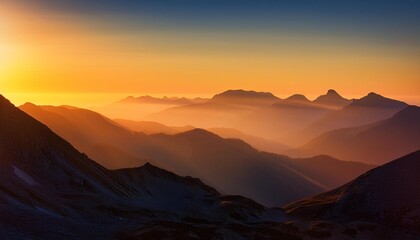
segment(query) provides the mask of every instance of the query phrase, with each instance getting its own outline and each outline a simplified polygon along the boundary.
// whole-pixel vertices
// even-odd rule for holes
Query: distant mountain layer
[[[144,117],[151,114],[156,113],[171,107],[188,105],[192,104],[201,103],[205,103],[210,99],[200,98],[172,97],[163,97],[141,96],[137,97],[129,96],[117,102],[108,105],[103,107],[92,107],[93,110],[99,112],[104,115],[110,118],[115,119],[126,119],[138,121],[143,120]]]
[[[216,95],[209,101],[214,102],[228,104],[251,105],[259,105],[263,106],[272,104],[279,100],[279,98],[268,92],[260,92],[240,90],[229,90],[222,93]]]
[[[420,149],[420,108],[415,106],[410,106],[397,113],[389,119],[358,127],[340,129],[327,132],[316,138],[299,148],[288,152],[293,155],[304,156],[309,156],[323,154],[327,154],[345,160],[359,161],[376,164],[383,164],[408,153]]]
[[[238,130],[230,128],[211,128],[206,130],[209,131],[224,138],[233,138],[240,139],[246,142],[255,148],[261,151],[271,152],[276,153],[282,153],[286,150],[291,148],[290,147],[284,144],[277,141],[269,140],[252,135],[244,133]]]
[[[408,155],[372,170],[349,183],[337,189],[300,201],[290,204],[284,208],[290,213],[301,218],[312,219],[317,219],[342,222],[356,221],[361,222],[372,222],[380,224],[387,229],[397,229],[406,233],[411,233],[420,236],[420,192],[418,188],[418,174],[420,170],[420,150]],[[382,238],[397,239],[417,239],[415,238],[397,238],[389,236],[382,236]],[[356,228],[356,235],[358,231]]]
[[[136,132],[141,132],[147,134],[156,134],[161,133],[170,135],[187,131],[194,129],[195,128],[191,126],[177,127],[171,127],[160,123],[148,121],[136,121],[120,119],[114,119],[113,121]]]
[[[268,106],[280,100],[271,93],[240,90],[229,90],[216,95],[207,102],[197,103],[169,108],[163,110],[149,115],[144,118],[144,120],[158,122],[167,125],[179,126],[190,125],[202,128],[220,128],[218,127],[228,128],[232,127],[237,121],[253,111],[262,107]]]
[[[348,105],[341,109],[329,112],[308,126],[290,136],[291,141],[299,144],[303,144],[320,135],[321,134],[331,130],[342,128],[354,127],[372,123],[389,118],[390,117],[408,106],[406,103],[384,97],[374,93],[371,93],[360,99],[355,99]]]
[[[58,107],[46,107],[27,104],[21,107],[26,112],[50,127],[60,135],[69,141],[80,150],[107,167],[112,168],[134,167],[149,162],[181,175],[191,175],[196,176],[215,187],[223,193],[238,194],[253,198],[262,203],[271,206],[276,206],[308,196],[342,184],[372,167],[368,165],[357,165],[357,171],[350,174],[342,174],[348,170],[347,164],[334,159],[337,164],[335,170],[323,176],[317,175],[311,175],[308,171],[300,170],[290,162],[281,162],[282,156],[269,156],[262,153],[240,140],[234,139],[225,139],[204,130],[199,129],[173,135],[158,134],[154,135],[147,135],[140,133],[135,133],[96,113],[81,109],[70,109]],[[323,164],[309,168],[313,170],[325,168]],[[338,181],[336,175],[346,176]]]
[[[152,121],[162,123],[171,126],[181,126],[190,125],[202,128],[225,127],[231,127],[237,121],[258,108],[258,105],[245,104],[245,105],[214,101],[208,101],[210,102],[186,105],[167,108],[161,111],[146,116],[143,120],[148,121]]]
[[[238,120],[234,125],[237,129],[254,135],[271,139],[278,139],[279,142],[289,142],[289,139],[285,137],[289,134],[292,134],[301,129],[311,124],[324,116],[333,109],[327,106],[316,104],[310,101],[302,95],[294,95],[283,100],[280,100],[268,107],[258,109],[248,114],[244,117]]]
[[[118,102],[121,103],[126,103],[153,104],[174,105],[183,105],[196,103],[200,103],[208,101],[208,99],[202,98],[193,98],[193,99],[182,97],[166,97],[159,98],[148,96],[144,96],[136,97],[130,96]]]
[[[217,94],[206,102],[188,104],[177,106],[169,107],[145,116],[142,120],[157,122],[171,126],[184,126],[189,125],[205,129],[212,128],[233,128],[258,137],[268,139],[276,139],[279,143],[290,139],[294,140],[289,142],[293,144],[297,141],[289,136],[307,127],[326,115],[330,111],[339,109],[351,103],[351,101],[342,97],[334,90],[329,90],[326,94],[319,97],[313,101],[308,100],[304,95],[298,94],[293,95],[285,99],[281,99],[269,92],[262,92],[239,90],[230,90]]]
[[[265,139],[244,133],[235,129],[227,128],[211,128],[206,130],[224,138],[233,138],[240,139],[250,144],[255,148],[263,151],[279,153],[283,153],[285,150],[290,148],[288,146],[278,142]],[[112,120],[121,125],[130,129],[137,132],[141,132],[147,134],[157,134],[161,133],[171,135],[192,130],[196,128],[191,126],[177,127],[170,127],[156,122],[144,121],[137,121],[118,119]]]

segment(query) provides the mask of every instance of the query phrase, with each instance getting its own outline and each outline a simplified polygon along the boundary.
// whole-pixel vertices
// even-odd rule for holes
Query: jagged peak
[[[318,104],[337,107],[342,107],[347,105],[352,101],[341,96],[338,92],[333,89],[329,89],[326,94],[322,95],[321,95],[314,100],[313,102]]]
[[[339,95],[338,92],[333,89],[330,89],[328,90],[326,95]]]

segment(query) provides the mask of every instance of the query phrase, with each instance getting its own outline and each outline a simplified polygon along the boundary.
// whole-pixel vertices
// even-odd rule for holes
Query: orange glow
[[[330,88],[334,88],[346,96],[363,95],[371,91],[375,91],[388,96],[418,96],[420,88],[420,70],[418,66],[419,58],[415,51],[396,46],[389,48],[374,44],[354,42],[349,40],[324,37],[284,37],[260,36],[251,37],[241,33],[209,33],[204,35],[182,32],[161,32],[150,30],[132,33],[120,32],[112,33],[101,29],[102,23],[98,23],[86,16],[60,15],[3,3],[0,7],[0,22],[6,27],[0,28],[0,75],[2,92],[18,104],[29,100],[40,103],[59,104],[63,99],[70,100],[66,104],[85,105],[116,100],[109,97],[93,97],[96,101],[86,103],[87,98],[78,99],[75,94],[98,94],[111,93],[123,96],[130,94],[175,95],[197,95],[208,96],[229,89],[253,89],[259,91],[269,91],[280,96],[298,92],[309,95],[317,95]]]

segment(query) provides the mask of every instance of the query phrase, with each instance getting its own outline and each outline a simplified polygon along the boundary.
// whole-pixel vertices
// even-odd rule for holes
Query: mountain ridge
[[[412,232],[419,234],[420,218],[419,214],[420,198],[416,184],[412,184],[418,179],[418,171],[420,171],[420,151],[416,151],[377,168],[373,169],[341,187],[325,193],[287,205],[285,209],[293,215],[305,218],[318,218],[326,220],[351,221],[366,221],[378,223],[395,229]]]
[[[319,104],[328,106],[339,107],[337,108],[343,107],[351,103],[352,101],[343,97],[334,90],[333,89],[329,89],[325,95],[321,95],[316,98],[313,102]]]
[[[346,128],[329,131],[317,137],[300,147],[286,152],[294,156],[309,156],[315,154],[328,154],[344,160],[356,160],[369,163],[382,164],[397,158],[409,152],[417,150],[420,146],[420,142],[417,137],[420,133],[420,108],[416,106],[409,106],[396,113],[390,118],[369,124],[356,127]]]

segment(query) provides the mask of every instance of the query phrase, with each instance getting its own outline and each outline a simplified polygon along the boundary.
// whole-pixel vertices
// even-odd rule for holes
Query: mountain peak
[[[367,96],[377,96],[382,97],[382,96],[374,92],[370,92]]]
[[[360,99],[358,99],[354,100],[352,104],[349,104],[353,106],[371,107],[392,108],[401,108],[409,105],[405,103],[400,101],[388,98],[373,92],[372,92],[365,96]]]
[[[318,104],[336,107],[343,107],[347,105],[351,102],[351,100],[344,98],[334,90],[333,89],[329,89],[325,95],[322,95],[315,99],[313,102]]]
[[[364,97],[364,98],[379,99],[384,99],[385,97],[381,95],[374,92],[369,92],[371,93],[367,93],[369,94]]]
[[[310,101],[306,98],[307,97],[301,94],[295,94],[291,96],[290,96],[284,100],[296,101],[301,102],[308,102]]]
[[[127,97],[120,101],[127,102],[133,102],[137,99],[133,96],[129,96]]]
[[[176,135],[183,136],[192,137],[209,138],[220,138],[219,136],[213,133],[203,129],[199,128],[194,128],[194,129],[187,131],[179,133]]]
[[[140,178],[143,183],[149,182],[149,184],[156,184],[158,180],[159,182],[165,179],[169,180],[190,186],[200,188],[204,190],[208,193],[214,195],[220,195],[220,193],[215,189],[209,186],[202,182],[199,178],[195,178],[190,176],[181,177],[169,171],[156,166],[148,162],[143,165],[137,168],[128,168],[113,170],[115,173],[131,178],[130,182],[134,182],[136,178]],[[150,177],[153,176],[154,180]]]
[[[36,109],[34,108],[38,109],[39,107],[39,106],[30,102],[27,102],[25,103],[18,108],[27,108]]]
[[[339,95],[335,90],[331,89],[328,90],[326,95]]]

